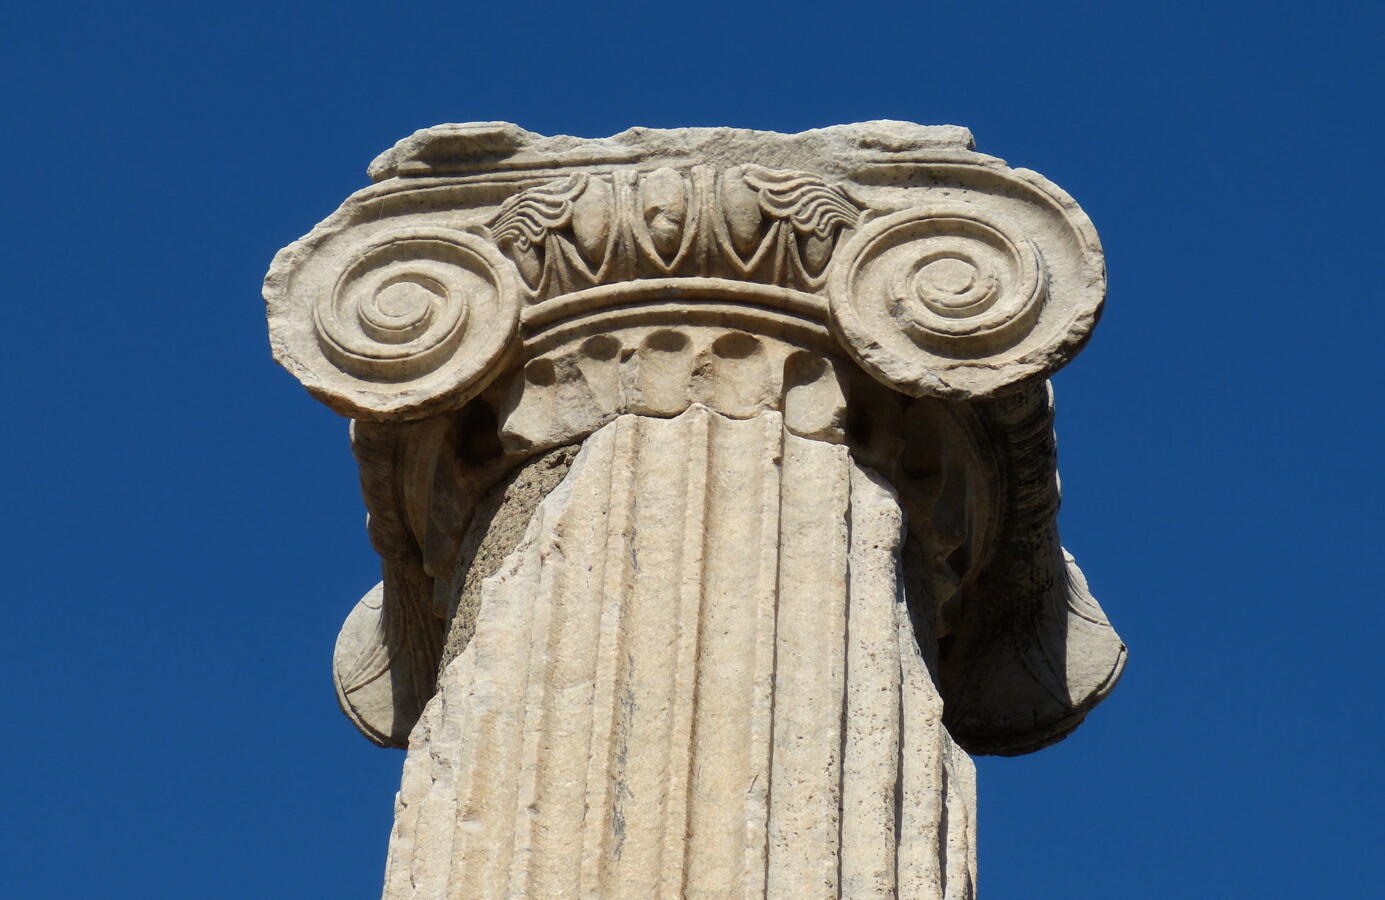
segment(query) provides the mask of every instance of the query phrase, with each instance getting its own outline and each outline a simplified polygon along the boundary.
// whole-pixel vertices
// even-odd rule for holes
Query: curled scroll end
[[[997,395],[1016,385],[1050,376],[1078,353],[1095,324],[1106,291],[1101,252],[1084,217],[1071,223],[1048,208],[1022,225],[1013,215],[956,201],[918,206],[877,218],[861,228],[839,253],[828,280],[832,327],[850,354],[879,381],[905,394],[967,400]]]
[[[517,344],[520,294],[512,264],[487,242],[464,231],[433,225],[386,223],[380,227],[357,226],[337,234],[302,255],[288,257],[288,271],[273,270],[265,288],[274,357],[326,405],[351,418],[381,421],[418,419],[461,404],[485,387]]]
[[[1065,618],[1064,659],[1069,702],[1084,715],[1109,695],[1123,673],[1128,653],[1126,646],[1113,629],[1106,616],[1088,588],[1086,580],[1072,555],[1064,548],[1063,554],[1066,565],[1067,593],[1067,612]]]
[[[1125,668],[1127,649],[1088,590],[1086,581],[1070,554],[1061,549],[1061,565],[1041,593],[1018,599],[1034,613],[1017,621],[983,617],[943,663],[944,721],[955,740],[971,754],[1020,755],[1042,749],[1067,737],[1114,688]],[[972,598],[974,602],[998,604],[1002,597],[985,595]],[[1023,590],[1021,581],[1006,586]]]
[[[370,590],[349,613],[337,637],[333,657],[333,680],[339,707],[356,728],[373,743],[381,747],[407,748],[409,735],[427,698],[420,698],[412,685],[400,681],[405,671],[392,666],[395,654],[388,646],[384,624],[384,582]]]

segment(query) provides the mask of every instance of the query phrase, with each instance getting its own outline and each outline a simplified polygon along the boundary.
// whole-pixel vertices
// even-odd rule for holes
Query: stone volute
[[[370,164],[371,185],[275,259],[264,286],[274,356],[321,401],[348,418],[383,580],[349,612],[333,656],[337,696],[344,712],[372,742],[409,749],[387,864],[385,897],[973,897],[975,876],[973,753],[1023,754],[1065,737],[1117,682],[1126,654],[1057,535],[1058,486],[1048,378],[1083,347],[1106,293],[1102,251],[1091,223],[1069,196],[1039,175],[976,152],[965,128],[876,121],[787,135],[725,128],[636,129],[602,140],[540,136],[506,123],[446,124],[414,133]]]

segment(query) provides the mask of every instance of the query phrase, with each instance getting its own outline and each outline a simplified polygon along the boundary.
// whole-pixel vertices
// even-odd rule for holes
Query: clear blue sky
[[[377,896],[402,754],[370,747],[335,710],[328,670],[333,638],[346,611],[377,578],[343,423],[270,362],[258,286],[271,257],[364,184],[367,161],[402,135],[434,122],[509,119],[538,132],[601,136],[635,125],[725,124],[788,131],[876,117],[969,125],[981,150],[1042,172],[1074,194],[1097,224],[1108,252],[1111,291],[1106,315],[1086,353],[1057,379],[1065,538],[1132,651],[1125,682],[1072,739],[1031,757],[980,762],[981,887],[984,899],[1378,897],[1382,824],[1382,404],[1385,4],[1327,3],[639,3],[177,4],[11,4],[0,26],[3,299],[5,608],[0,894],[7,897],[358,898]]]

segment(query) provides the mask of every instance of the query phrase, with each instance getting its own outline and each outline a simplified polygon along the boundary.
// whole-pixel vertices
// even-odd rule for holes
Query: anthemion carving
[[[1050,375],[1077,354],[1096,322],[1106,289],[1101,249],[1090,222],[1068,195],[1038,175],[975,152],[966,129],[874,121],[790,135],[729,129],[634,130],[603,140],[539,136],[502,122],[436,126],[403,140],[369,167],[374,183],[277,256],[264,285],[274,356],[319,399],[348,418],[383,579],[347,615],[333,658],[340,707],[372,742],[408,749],[386,868],[385,898],[975,896],[974,770],[969,754],[1024,754],[1065,737],[1115,685],[1126,653],[1059,540]]]

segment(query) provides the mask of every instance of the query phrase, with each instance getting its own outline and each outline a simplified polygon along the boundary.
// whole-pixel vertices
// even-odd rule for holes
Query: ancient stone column
[[[407,137],[369,166],[374,183],[276,258],[265,284],[274,356],[318,398],[348,418],[383,579],[347,616],[333,658],[340,707],[374,743],[408,749],[387,861],[386,898],[973,897],[975,880],[974,753],[1024,754],[1065,737],[1115,685],[1126,654],[1056,533],[1058,490],[1048,377],[1081,349],[1098,317],[1106,282],[1097,234],[1073,200],[1039,175],[975,152],[966,129],[871,121],[791,135],[730,129],[634,130],[603,140],[539,136],[502,122],[436,126]]]

